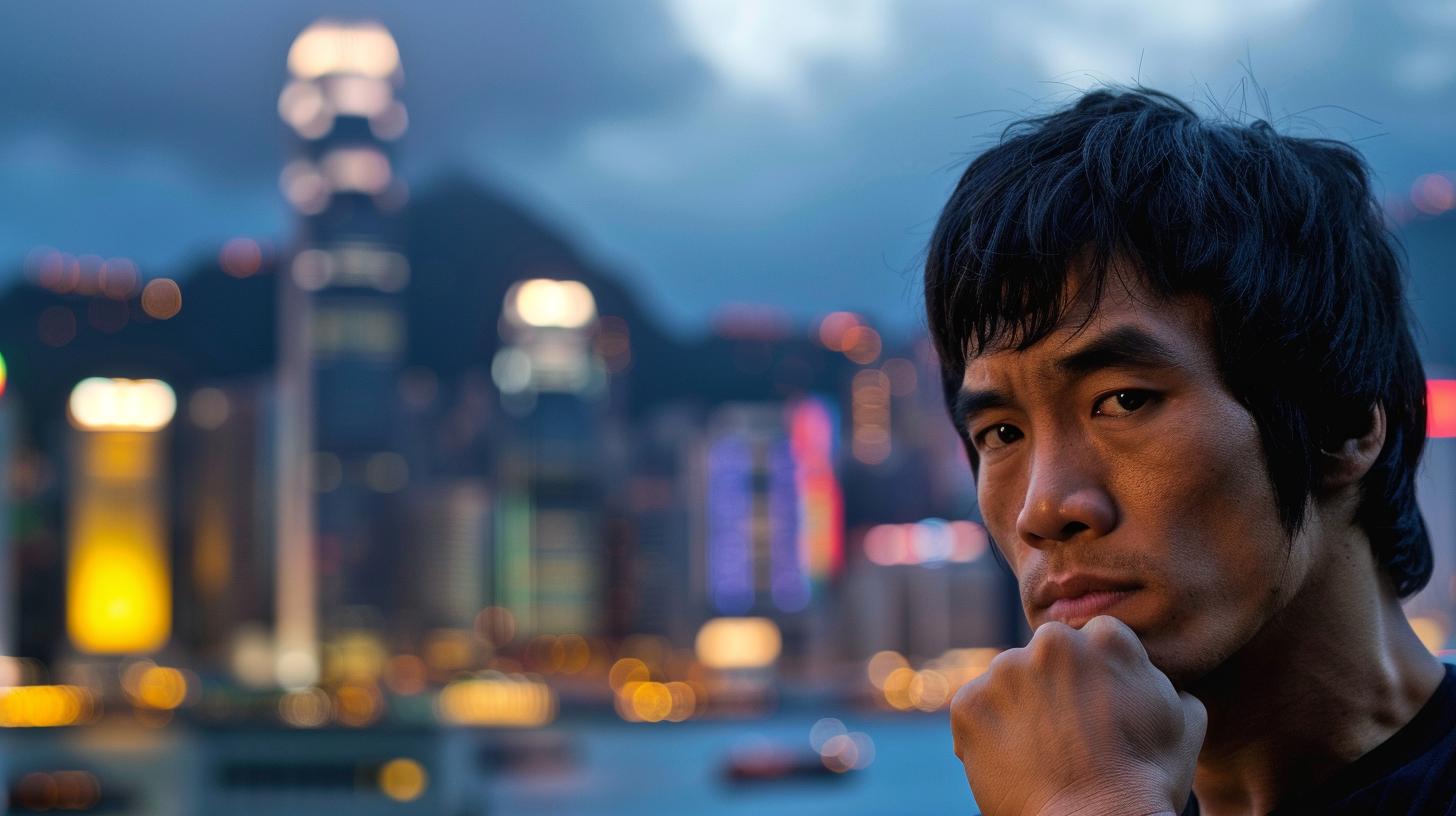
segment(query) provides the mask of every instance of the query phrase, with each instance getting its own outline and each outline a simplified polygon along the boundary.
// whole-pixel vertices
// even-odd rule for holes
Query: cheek
[[[1160,445],[1150,445],[1138,453],[1136,471],[1127,474],[1121,486],[1129,523],[1137,519],[1135,539],[1140,541],[1162,588],[1166,610],[1164,633],[1177,634],[1182,648],[1193,649],[1215,659],[1228,656],[1252,636],[1267,618],[1289,550],[1253,419],[1235,404],[1234,408],[1201,412],[1202,421],[1168,429]]]
[[[1024,485],[1006,485],[998,482],[996,491],[986,490],[984,480],[977,480],[977,503],[985,526],[995,545],[1017,576],[1021,574],[1017,556],[1016,520],[1020,512],[1021,498],[1024,494]]]

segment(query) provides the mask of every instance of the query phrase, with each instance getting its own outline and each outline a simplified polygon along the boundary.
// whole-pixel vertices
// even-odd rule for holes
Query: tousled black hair
[[[1052,332],[1067,316],[1069,266],[1085,267],[1094,309],[1114,262],[1128,261],[1154,296],[1198,295],[1211,304],[1215,350],[1225,387],[1250,411],[1257,425],[1281,520],[1290,537],[1299,529],[1319,478],[1322,453],[1369,431],[1372,406],[1385,408],[1385,444],[1362,483],[1356,518],[1400,598],[1424,587],[1433,571],[1430,541],[1416,502],[1414,478],[1426,438],[1425,379],[1411,333],[1397,248],[1372,193],[1369,170],[1358,152],[1342,142],[1281,135],[1268,122],[1201,117],[1178,99],[1154,90],[1105,88],[1086,93],[1068,107],[1009,126],[999,143],[970,162],[942,212],[929,246],[924,283],[929,328],[938,352],[947,406],[953,406],[969,359],[1000,344],[1024,350]],[[973,467],[977,456],[966,439]]]

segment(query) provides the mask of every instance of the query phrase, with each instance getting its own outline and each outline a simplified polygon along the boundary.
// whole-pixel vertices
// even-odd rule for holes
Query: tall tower
[[[592,343],[599,324],[595,297],[582,281],[538,278],[515,282],[507,292],[500,324],[505,344],[492,361],[492,374],[507,412],[514,417],[499,463],[499,498],[494,541],[496,602],[512,612],[522,633],[602,635],[605,548],[603,537],[602,493],[608,470],[603,448],[607,372]]]
[[[398,49],[390,33],[379,23],[320,20],[298,35],[288,54],[289,81],[279,97],[279,114],[297,136],[294,156],[283,169],[279,185],[300,217],[294,253],[281,286],[281,346],[278,432],[279,498],[277,623],[279,680],[288,687],[312,682],[318,675],[318,632],[339,624],[335,613],[355,606],[387,611],[397,515],[389,496],[408,484],[408,465],[398,451],[398,380],[405,349],[405,309],[400,295],[409,282],[409,266],[394,237],[393,211],[404,201],[404,188],[394,171],[391,146],[408,125],[405,109],[395,96],[403,81]]]

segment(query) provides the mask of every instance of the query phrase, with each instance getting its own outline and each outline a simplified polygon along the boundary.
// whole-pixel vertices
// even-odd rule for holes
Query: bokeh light
[[[67,306],[51,306],[41,311],[37,321],[38,337],[45,345],[58,348],[67,345],[75,338],[77,331],[77,323],[75,313]]]
[[[231,414],[231,402],[225,392],[217,388],[205,387],[194,391],[188,401],[188,417],[193,424],[205,430],[216,430],[224,425]]]
[[[904,656],[897,652],[890,650],[883,650],[873,655],[867,663],[867,676],[872,685],[878,689],[883,689],[889,677],[895,670],[909,667],[908,662]]]
[[[391,799],[398,802],[409,802],[418,799],[426,790],[428,783],[428,775],[421,763],[411,758],[396,758],[384,764],[379,770],[379,789]]]
[[[139,705],[158,710],[172,710],[183,704],[188,695],[188,683],[183,673],[175,668],[151,665],[141,670],[135,681],[136,688],[134,702]]]
[[[256,240],[244,237],[237,237],[227,241],[220,250],[219,257],[220,266],[227,275],[236,278],[248,278],[258,273],[262,264],[262,248]]]
[[[1428,379],[1427,384],[1427,436],[1433,438],[1449,438],[1456,437],[1456,380],[1444,379]]]
[[[555,716],[557,704],[555,692],[543,682],[518,675],[512,676],[496,672],[485,672],[479,677],[455,681],[446,686],[439,694],[436,707],[441,721],[451,725],[537,727],[550,723]]]
[[[1439,215],[1456,208],[1456,186],[1450,177],[1436,172],[1419,176],[1413,184],[1411,194],[1411,202],[1416,209],[1427,215]]]
[[[170,386],[160,380],[137,380],[98,378],[89,378],[78,383],[72,391],[69,403],[69,413],[72,423],[79,429],[95,431],[116,430],[154,431],[165,427],[172,419],[176,409],[175,395]]]
[[[279,714],[283,721],[289,725],[300,728],[316,728],[328,722],[332,712],[332,706],[329,696],[321,689],[309,687],[286,692],[279,700]]]
[[[89,689],[72,685],[29,685],[0,689],[0,728],[40,728],[72,726],[90,719],[95,714],[98,701]]]
[[[543,328],[554,327],[571,329],[584,327],[596,318],[595,301],[589,289],[579,281],[542,279],[524,280],[513,285],[506,295],[506,314],[509,319],[526,326]]]
[[[882,339],[877,331],[867,325],[856,325],[847,329],[840,340],[844,355],[854,362],[863,365],[871,364],[879,358],[882,350]]]
[[[167,320],[177,315],[182,307],[182,297],[179,285],[173,280],[166,278],[159,278],[148,282],[142,291],[141,304],[143,311],[150,317],[160,320]]]
[[[139,273],[135,263],[125,258],[112,258],[103,263],[99,271],[99,285],[102,293],[108,298],[119,300],[127,299],[135,293],[139,283]]]
[[[375,22],[350,23],[327,20],[314,23],[298,36],[290,48],[287,61],[290,72],[298,78],[313,79],[333,74],[356,74],[364,77],[389,78],[399,69],[400,57],[395,41],[386,28]]]
[[[699,631],[696,640],[697,657],[704,665],[717,669],[755,669],[769,667],[778,658],[781,646],[781,638],[778,626],[769,618],[714,618],[705,623]]]
[[[820,342],[824,347],[833,351],[842,352],[848,348],[845,341],[849,330],[857,327],[861,324],[858,316],[852,313],[840,311],[832,313],[823,318],[819,325],[818,338]]]

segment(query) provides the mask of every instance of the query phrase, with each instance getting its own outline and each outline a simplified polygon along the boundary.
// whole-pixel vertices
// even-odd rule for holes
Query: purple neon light
[[[770,590],[774,605],[784,612],[797,612],[807,607],[810,598],[809,583],[799,549],[799,500],[797,480],[797,470],[789,440],[782,439],[775,442],[770,453],[769,489],[768,493],[770,528]]]
[[[741,438],[727,435],[711,444],[708,452],[707,505],[708,593],[718,612],[731,615],[747,613],[752,608],[754,596],[754,563],[752,541],[752,496],[751,492],[752,452],[747,442]]]

